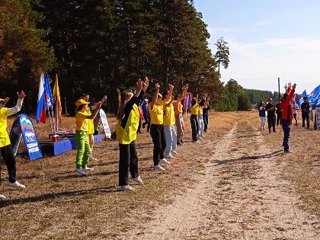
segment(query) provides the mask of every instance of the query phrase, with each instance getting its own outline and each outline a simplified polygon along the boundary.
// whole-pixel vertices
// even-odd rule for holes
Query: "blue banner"
[[[27,151],[29,159],[32,160],[40,158],[42,158],[42,154],[39,145],[37,137],[35,132],[34,127],[30,119],[27,115],[23,114],[22,114],[17,117],[17,119],[19,119],[21,131]]]

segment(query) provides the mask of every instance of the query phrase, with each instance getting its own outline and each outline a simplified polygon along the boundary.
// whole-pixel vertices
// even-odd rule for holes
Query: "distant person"
[[[209,100],[210,100],[209,97],[206,96],[206,97],[203,104],[204,105],[203,112],[204,128],[204,132],[206,132],[208,128],[209,118],[208,120],[210,107]]]
[[[266,113],[265,104],[264,102],[261,102],[259,108],[259,115],[261,123],[261,130],[265,130],[266,117]]]
[[[26,94],[22,91],[19,93],[17,93],[18,99],[15,107],[11,108],[4,107],[10,99],[8,97],[4,99],[0,98],[0,153],[5,161],[7,168],[9,179],[8,186],[20,189],[24,189],[26,186],[20,183],[16,180],[16,165],[15,158],[12,147],[11,142],[7,130],[7,117],[15,114],[20,111]],[[6,197],[0,193],[0,198],[4,199]]]
[[[285,93],[282,100],[280,104],[280,107],[283,109],[281,118],[281,122],[284,134],[283,142],[284,152],[286,153],[290,153],[289,148],[290,128],[292,123],[293,115],[293,107],[291,103],[291,101],[293,97],[295,92],[296,84],[293,84],[291,91],[289,93]]]
[[[303,98],[304,102],[301,104],[302,118],[302,127],[305,127],[305,121],[307,124],[307,128],[309,128],[310,122],[309,113],[310,109],[310,105],[308,101],[308,98],[306,97]]]
[[[293,115],[295,120],[295,124],[297,127],[298,123],[297,119],[298,115],[299,105],[297,104],[295,100],[292,100],[293,108]]]
[[[267,110],[267,115],[268,125],[269,133],[271,133],[271,127],[274,133],[275,131],[276,133],[275,126],[276,119],[275,112],[275,106],[273,104],[273,99],[271,98],[269,98],[268,102],[265,108],[266,112]]]
[[[281,122],[282,108],[280,107],[281,99],[280,102],[276,104],[276,110],[277,122],[276,120],[277,124],[277,125],[281,124]]]
[[[149,101],[147,98],[145,98],[141,105],[143,112],[144,124],[143,122],[142,126],[144,129],[147,124],[147,130],[149,133],[150,129],[150,116],[148,111],[148,107]]]

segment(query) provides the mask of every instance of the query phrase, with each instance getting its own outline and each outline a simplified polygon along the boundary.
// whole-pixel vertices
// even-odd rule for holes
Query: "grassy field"
[[[27,185],[27,189],[20,191],[12,190],[4,185],[7,178],[6,168],[2,165],[2,183],[0,187],[0,192],[5,194],[7,199],[0,202],[0,233],[1,239],[121,239],[131,230],[152,218],[154,210],[164,205],[171,203],[177,194],[181,194],[194,183],[194,176],[201,173],[204,163],[208,160],[201,157],[202,150],[201,143],[195,144],[191,142],[190,121],[186,119],[187,130],[184,145],[178,147],[179,156],[168,168],[165,173],[156,173],[152,171],[152,146],[151,138],[145,129],[138,137],[137,146],[140,168],[140,174],[145,183],[144,187],[132,184],[136,191],[131,192],[118,192],[118,142],[107,140],[95,146],[94,155],[99,159],[90,163],[95,170],[86,177],[78,177],[74,171],[75,167],[75,151],[71,151],[62,155],[54,157],[49,157],[34,161],[19,157],[17,161],[17,170],[18,180]],[[316,211],[320,215],[320,191],[319,177],[320,170],[318,146],[320,135],[318,131],[303,129],[299,126],[292,126],[291,146],[294,153],[279,157],[279,168],[283,169],[283,176],[292,182],[303,199],[303,207],[310,211]],[[209,131],[206,135],[204,142],[210,141],[213,147],[233,126],[236,121],[241,120],[259,126],[259,119],[256,112],[242,112],[238,113],[212,113],[210,117]],[[263,139],[270,148],[281,149],[282,130],[278,129],[276,134],[263,133]],[[36,125],[36,129],[40,138],[46,137],[49,131],[48,125]],[[64,118],[63,127],[67,129],[74,129],[74,118]],[[110,118],[112,128],[115,120]]]

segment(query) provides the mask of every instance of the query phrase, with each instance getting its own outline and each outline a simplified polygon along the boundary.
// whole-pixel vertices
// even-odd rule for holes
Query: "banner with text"
[[[106,138],[111,138],[111,130],[108,123],[106,114],[105,113],[103,109],[100,109],[99,114],[100,114],[100,118],[103,125],[104,130]]]
[[[26,147],[28,156],[30,160],[34,160],[40,158],[42,158],[42,154],[39,146],[37,137],[35,132],[34,127],[30,119],[27,115],[23,114],[20,114],[15,120],[12,128],[10,132],[10,137],[15,155],[17,154],[21,140],[22,136]]]

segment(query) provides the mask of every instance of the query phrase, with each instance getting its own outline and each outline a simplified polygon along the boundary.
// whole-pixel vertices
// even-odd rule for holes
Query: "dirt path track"
[[[200,144],[208,161],[202,174],[195,179],[195,184],[189,188],[187,192],[176,197],[175,201],[170,205],[156,210],[153,220],[145,224],[135,231],[128,234],[129,239],[146,239],[150,240],[171,239],[279,239],[320,239],[320,224],[316,217],[305,212],[299,208],[299,200],[291,185],[281,177],[281,161],[277,161],[283,156],[282,152],[269,149],[265,146],[260,132],[248,123],[241,123],[245,125],[236,125],[216,146],[212,146],[212,142],[205,140]]]

